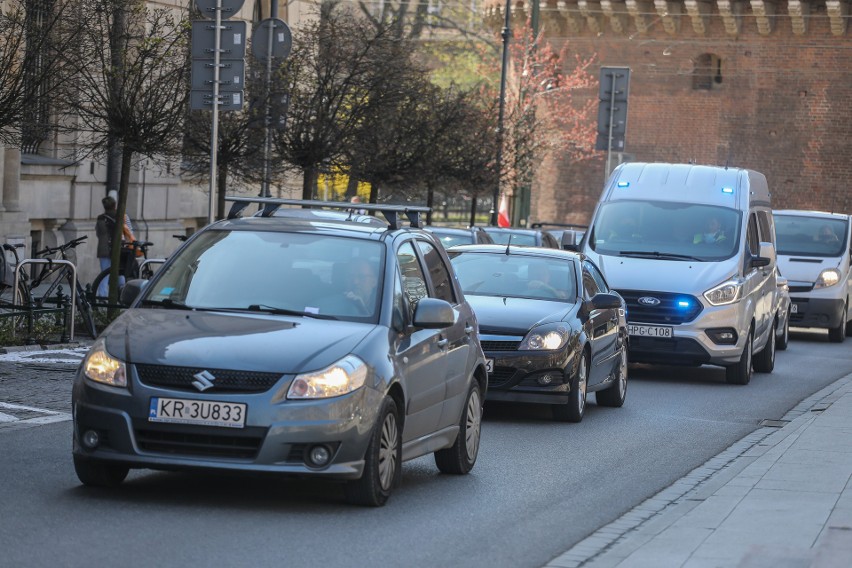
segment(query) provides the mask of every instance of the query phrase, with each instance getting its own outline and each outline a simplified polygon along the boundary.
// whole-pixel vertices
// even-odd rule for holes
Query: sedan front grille
[[[494,371],[488,375],[488,387],[499,387],[509,382],[516,375],[516,369],[513,367],[499,366],[495,366]]]
[[[260,372],[189,367],[166,366],[143,364],[135,364],[136,369],[141,382],[149,386],[163,387],[178,390],[197,392],[193,384],[196,374],[205,371],[214,377],[213,386],[205,392],[226,393],[252,393],[265,392],[274,386],[284,374],[269,372]]]
[[[246,459],[253,459],[257,454],[263,440],[262,436],[241,436],[187,433],[183,432],[137,429],[136,434],[137,443],[142,451],[175,455],[184,455]]]
[[[701,303],[695,296],[662,292],[627,290],[617,290],[624,299],[627,307],[627,318],[629,322],[638,322],[652,324],[676,325],[694,321],[704,308]],[[658,301],[657,305],[650,305],[654,300]],[[648,298],[644,303],[638,300]]]
[[[521,342],[519,341],[502,341],[482,340],[481,343],[483,351],[517,351]]]

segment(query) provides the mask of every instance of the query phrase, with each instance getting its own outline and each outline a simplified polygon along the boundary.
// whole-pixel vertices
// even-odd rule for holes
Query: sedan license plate
[[[494,359],[486,359],[486,371],[489,373],[493,373],[494,369]]]
[[[245,427],[246,404],[210,401],[164,398],[155,397],[151,399],[149,411],[149,421],[154,422],[176,423],[235,428],[241,428]]]
[[[632,324],[628,324],[628,333],[632,336],[645,337],[668,338],[673,337],[673,328],[666,326],[655,326]]]

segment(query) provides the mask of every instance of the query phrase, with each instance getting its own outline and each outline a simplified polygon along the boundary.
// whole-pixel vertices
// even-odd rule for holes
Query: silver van
[[[781,273],[787,276],[791,299],[791,326],[828,329],[830,342],[843,342],[846,336],[852,333],[852,300],[852,274],[850,263],[852,255],[852,219],[850,215],[814,211],[780,210],[774,212],[778,243],[778,262]]]
[[[725,366],[727,383],[748,384],[753,370],[770,373],[774,366],[779,315],[777,309],[775,234],[768,187],[764,174],[745,169],[686,164],[628,163],[618,166],[607,181],[589,229],[579,248],[601,268],[609,284],[625,298],[630,339],[629,358],[635,362],[696,365],[707,364]]]

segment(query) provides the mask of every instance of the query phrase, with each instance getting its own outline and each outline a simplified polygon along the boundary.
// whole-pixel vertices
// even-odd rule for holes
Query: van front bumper
[[[791,297],[791,302],[796,311],[790,315],[790,326],[795,327],[828,328],[834,328],[840,325],[843,318],[844,299],[840,298],[835,299],[798,297]]]

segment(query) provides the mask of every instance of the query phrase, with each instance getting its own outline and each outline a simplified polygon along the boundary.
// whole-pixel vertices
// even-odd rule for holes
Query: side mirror
[[[447,301],[434,298],[423,298],[418,301],[413,320],[414,327],[429,329],[441,329],[449,327],[455,323],[455,313],[451,306]]]
[[[617,295],[609,293],[598,293],[590,300],[591,304],[594,309],[617,309],[622,307],[622,299]]]
[[[752,268],[759,267],[763,267],[776,264],[776,253],[774,245],[768,242],[761,242],[758,256],[751,259],[750,263]]]
[[[121,289],[119,301],[122,306],[130,306],[139,296],[148,283],[148,280],[142,279],[133,279],[126,282],[123,288]]]

